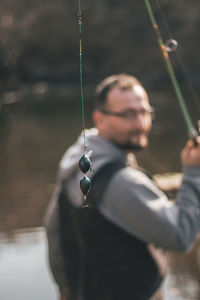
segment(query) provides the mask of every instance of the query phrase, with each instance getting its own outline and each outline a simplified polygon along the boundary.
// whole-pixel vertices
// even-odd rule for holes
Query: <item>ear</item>
[[[99,131],[103,130],[103,129],[105,125],[105,115],[100,111],[99,110],[95,110],[92,115],[92,118],[94,123],[96,127]]]

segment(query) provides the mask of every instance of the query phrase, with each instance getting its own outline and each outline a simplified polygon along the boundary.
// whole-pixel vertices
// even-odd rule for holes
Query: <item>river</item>
[[[54,187],[58,163],[66,148],[75,140],[81,129],[81,112],[80,99],[73,97],[69,100],[64,97],[50,98],[50,91],[43,98],[40,94],[35,101],[26,99],[7,104],[3,108],[0,115],[1,124],[0,131],[0,226],[0,300],[7,300],[41,300],[57,300],[57,290],[49,270],[47,259],[47,245],[42,221],[45,209],[50,198]],[[168,103],[171,96],[158,93],[150,93],[150,99],[156,110],[156,115],[148,149],[141,153],[138,158],[142,165],[153,173],[174,172],[181,172],[179,153],[186,140],[185,127],[179,109]],[[199,240],[189,254],[180,255],[174,254],[169,254],[170,273],[166,280],[164,287],[165,300],[199,299],[200,275],[200,253]],[[92,124],[90,116],[91,108],[91,98],[86,103],[86,123],[89,128]]]

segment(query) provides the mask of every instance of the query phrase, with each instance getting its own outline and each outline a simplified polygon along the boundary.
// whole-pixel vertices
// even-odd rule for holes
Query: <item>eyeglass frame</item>
[[[155,116],[155,111],[153,107],[151,106],[147,109],[143,109],[139,111],[129,110],[128,110],[121,112],[115,112],[107,110],[102,108],[100,111],[104,114],[107,115],[114,116],[126,119],[131,119],[135,120],[138,114],[142,114],[144,115],[148,113],[151,117],[153,120]]]

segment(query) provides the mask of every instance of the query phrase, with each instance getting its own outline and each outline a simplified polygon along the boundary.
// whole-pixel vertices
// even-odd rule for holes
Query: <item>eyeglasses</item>
[[[122,118],[128,120],[134,120],[139,116],[137,115],[141,115],[145,117],[149,117],[154,118],[155,114],[154,109],[153,107],[149,107],[148,109],[142,109],[137,111],[135,110],[126,110],[121,112],[117,112],[109,111],[105,109],[101,109],[101,112],[106,115],[114,116]]]

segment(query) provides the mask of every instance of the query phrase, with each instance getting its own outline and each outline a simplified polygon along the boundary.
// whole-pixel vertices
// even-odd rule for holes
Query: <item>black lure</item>
[[[91,161],[88,155],[86,154],[84,154],[79,161],[79,167],[81,171],[85,174],[86,173],[90,170],[91,170]]]
[[[90,151],[86,153],[80,158],[79,163],[79,167],[80,169],[84,174],[88,172],[89,170],[91,173],[92,169],[92,164],[90,158],[91,153],[92,155],[92,150],[90,150]],[[87,200],[86,197],[89,191],[90,191],[91,185],[91,180],[85,175],[81,178],[80,183],[80,187],[82,192],[84,196],[84,202],[83,206],[84,208],[90,206],[87,204]]]
[[[80,187],[84,195],[86,196],[89,191],[91,187],[91,183],[90,179],[86,176],[85,175],[81,178],[80,183]]]

